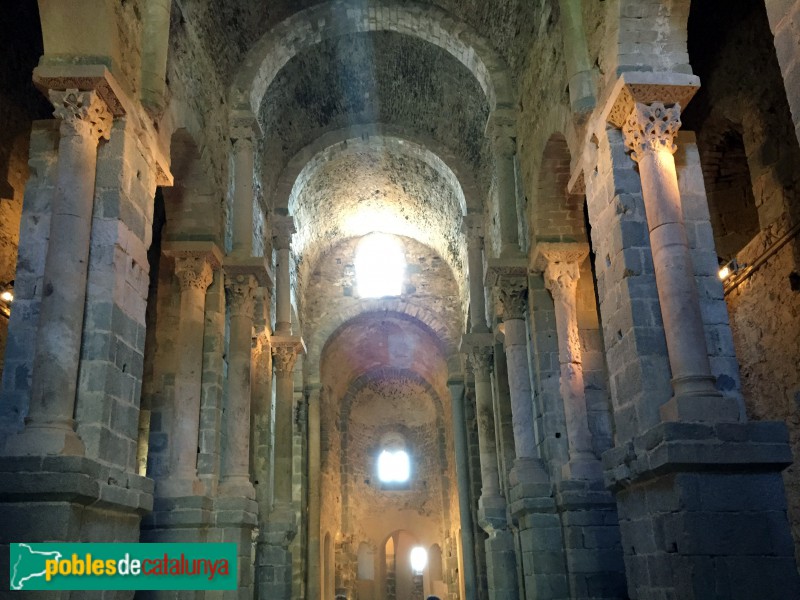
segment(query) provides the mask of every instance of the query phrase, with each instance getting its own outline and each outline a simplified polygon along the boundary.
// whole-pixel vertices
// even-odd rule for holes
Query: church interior
[[[5,597],[11,542],[235,542],[237,589],[224,591],[59,591],[30,597],[69,599],[411,600],[792,600],[800,597],[800,237],[800,0],[24,0],[3,3],[0,27],[0,596]]]

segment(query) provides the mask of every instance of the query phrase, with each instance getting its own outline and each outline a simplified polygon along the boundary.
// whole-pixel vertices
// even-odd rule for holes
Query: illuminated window
[[[383,450],[380,455],[378,461],[378,476],[380,481],[384,483],[403,483],[407,482],[410,476],[410,463],[408,454],[403,450],[390,451],[388,450]]]
[[[428,556],[426,551],[423,547],[417,546],[412,549],[410,555],[410,561],[413,574],[422,574],[427,564]]]
[[[360,296],[366,298],[377,298],[391,296],[397,296],[401,294],[406,265],[403,249],[396,237],[380,233],[373,233],[366,236],[359,242],[354,262],[357,288]]]

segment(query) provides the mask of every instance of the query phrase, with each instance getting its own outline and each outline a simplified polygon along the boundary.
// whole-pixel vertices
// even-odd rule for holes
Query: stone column
[[[595,107],[596,99],[595,73],[590,63],[582,12],[582,0],[559,0],[561,22],[564,38],[564,51],[569,80],[569,86],[570,104],[574,113],[578,115],[586,115]]]
[[[308,509],[308,520],[307,571],[307,583],[306,596],[307,600],[321,600],[320,576],[321,558],[320,533],[320,462],[321,458],[320,439],[320,400],[321,392],[320,388],[309,389],[308,398]]]
[[[266,523],[262,526],[258,564],[258,597],[262,600],[287,600],[291,597],[292,581],[292,557],[288,549],[297,532],[295,513],[292,503],[293,406],[294,385],[293,378],[294,366],[302,348],[302,341],[296,337],[275,335],[271,339],[271,345],[276,385],[274,425],[273,486],[273,504]],[[280,286],[276,291],[280,295]]]
[[[216,252],[199,250],[195,251],[187,250],[175,251],[165,248],[165,253],[175,255],[175,274],[180,284],[180,316],[175,347],[178,354],[178,360],[175,378],[173,410],[169,441],[169,476],[158,483],[159,496],[178,497],[203,494],[203,486],[197,477],[197,457],[202,371],[205,294],[213,279],[213,270],[221,266]]]
[[[470,494],[470,486],[468,466],[469,456],[469,451],[467,443],[464,407],[464,384],[460,381],[449,381],[448,385],[451,396],[451,401],[457,482],[461,531],[461,551],[463,563],[463,573],[465,600],[477,600],[477,581],[475,565],[474,542],[472,527],[472,517],[469,500]]]
[[[486,316],[485,293],[483,279],[483,216],[479,214],[468,214],[463,217],[462,230],[465,235],[467,244],[470,300],[470,332],[475,333],[489,332],[486,322]]]
[[[560,391],[564,406],[569,449],[569,462],[563,467],[563,476],[568,479],[584,479],[599,480],[602,476],[601,464],[593,451],[591,435],[588,424],[577,313],[577,287],[580,274],[580,264],[588,255],[588,245],[575,243],[539,243],[536,249],[535,265],[544,272],[545,285],[553,297],[559,350],[560,380]]]
[[[273,215],[273,243],[277,255],[276,266],[276,321],[275,334],[281,336],[291,335],[291,299],[290,276],[290,251],[291,237],[295,230],[292,216]]]
[[[518,225],[519,221],[518,213],[514,159],[516,152],[516,137],[515,118],[512,111],[495,110],[490,117],[487,127],[487,133],[490,137],[495,163],[496,191],[500,229],[500,258],[516,257],[521,255]]]
[[[487,565],[487,575],[490,600],[512,600],[518,597],[518,587],[514,539],[508,527],[505,499],[500,495],[498,459],[496,449],[490,369],[492,362],[493,333],[480,334],[468,334],[462,337],[461,351],[467,355],[474,374],[482,488],[478,511],[479,523],[489,536],[485,542]]]
[[[254,193],[254,151],[255,141],[260,132],[257,120],[252,114],[236,114],[232,117],[231,138],[232,142],[233,168],[232,253],[253,256],[253,214],[255,198]]]
[[[622,127],[626,144],[633,160],[638,163],[659,299],[672,375],[673,397],[661,410],[662,420],[671,421],[734,422],[739,420],[739,411],[735,402],[726,400],[716,388],[709,362],[698,295],[683,218],[674,157],[676,149],[675,139],[680,125],[680,105],[676,103],[668,109],[663,103],[644,104],[636,102]]]
[[[32,390],[25,430],[7,441],[6,453],[12,455],[83,455],[85,451],[83,443],[75,432],[74,411],[84,311],[97,160],[98,140],[109,138],[112,124],[112,114],[96,92],[69,89],[65,91],[50,90],[49,97],[55,108],[54,116],[61,119],[57,177],[43,279],[43,288],[32,373]]]
[[[250,443],[251,373],[254,297],[257,284],[256,277],[250,274],[240,273],[226,267],[225,280],[230,315],[227,390],[227,407],[224,414],[225,445],[222,455],[220,494],[227,496],[241,496],[254,499],[255,493],[250,477]]]

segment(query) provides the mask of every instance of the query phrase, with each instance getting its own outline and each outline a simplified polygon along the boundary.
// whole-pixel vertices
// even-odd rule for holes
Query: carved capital
[[[526,278],[518,277],[501,278],[498,283],[499,300],[502,306],[502,315],[504,321],[516,319],[524,319],[527,305],[528,288]]]
[[[493,352],[491,347],[475,347],[470,349],[467,355],[468,361],[476,381],[483,381],[487,380],[492,369],[493,365]]]
[[[226,272],[225,279],[225,284],[231,315],[240,315],[252,318],[253,314],[255,299],[255,293],[258,283],[253,275],[237,274],[230,274]]]
[[[633,110],[622,127],[626,145],[632,153],[631,158],[638,163],[645,153],[663,150],[673,153],[677,150],[675,139],[681,125],[680,114],[680,104],[675,104],[668,108],[660,102],[649,104],[636,103]]]
[[[296,362],[299,355],[299,348],[296,344],[274,343],[271,348],[274,366],[277,376],[289,376],[293,373]]]
[[[491,114],[487,122],[485,134],[491,140],[493,151],[499,156],[509,158],[516,154],[516,140],[517,136],[516,125],[516,115],[514,109],[496,109]]]
[[[234,150],[236,153],[236,148],[240,143],[249,144],[251,150],[256,140],[261,136],[261,130],[256,118],[252,113],[243,111],[237,111],[231,116],[229,133],[234,146]]]
[[[534,263],[537,269],[543,272],[545,285],[555,300],[574,303],[577,285],[580,275],[580,265],[589,253],[588,243],[546,243],[542,242],[536,245]]]
[[[471,213],[463,216],[461,230],[465,235],[468,243],[468,247],[472,248],[475,243],[479,248],[483,238],[483,214]]]
[[[280,250],[290,248],[292,234],[296,232],[293,217],[288,215],[273,215],[272,226],[273,237],[275,249]]]
[[[72,88],[63,91],[57,90],[49,90],[48,95],[55,109],[53,115],[62,120],[61,131],[61,136],[76,136],[92,138],[96,143],[101,139],[109,139],[113,121],[113,117],[106,104],[95,91],[82,91]]]
[[[180,285],[181,291],[192,290],[199,290],[205,292],[213,280],[213,269],[207,255],[203,254],[187,254],[175,257],[175,274],[179,281]]]
[[[578,263],[574,262],[551,262],[546,268],[544,272],[544,280],[547,288],[555,300],[562,302],[574,303],[576,297],[577,285],[580,275],[580,271]]]

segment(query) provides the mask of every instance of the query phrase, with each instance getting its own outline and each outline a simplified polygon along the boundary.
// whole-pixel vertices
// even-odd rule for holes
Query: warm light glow
[[[0,299],[7,303],[11,303],[13,301],[14,297],[13,293],[7,290],[0,293]]]
[[[422,547],[418,546],[411,549],[410,559],[412,570],[415,574],[421,574],[424,570],[427,564],[427,551]]]
[[[727,266],[723,266],[719,271],[719,279],[724,280],[730,276],[731,272],[730,268]]]
[[[410,464],[408,454],[402,450],[392,452],[385,450],[380,454],[378,461],[378,476],[381,482],[388,483],[403,483],[409,480],[410,472]]]
[[[356,274],[356,282],[359,296],[366,298],[377,298],[391,296],[397,296],[401,294],[405,270],[405,259],[403,250],[397,238],[389,235],[378,233],[372,233],[362,239],[358,246],[354,263]]]

